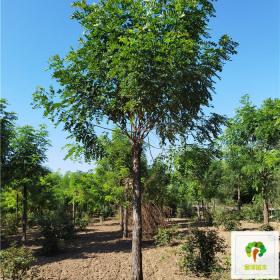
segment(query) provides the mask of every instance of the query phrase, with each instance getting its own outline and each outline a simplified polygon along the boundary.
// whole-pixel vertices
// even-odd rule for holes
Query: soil
[[[115,280],[130,279],[131,247],[131,239],[123,240],[118,221],[113,219],[99,223],[95,223],[87,227],[87,231],[78,233],[77,238],[72,241],[66,247],[60,254],[54,257],[47,257],[39,255],[40,243],[35,230],[29,231],[27,247],[34,250],[38,261],[35,268],[39,269],[38,280],[56,279],[59,280],[85,280],[89,279],[94,280]],[[172,246],[157,247],[153,244],[153,240],[143,240],[143,273],[144,279],[153,280],[186,280],[205,279],[185,274],[180,270],[177,264],[180,258],[179,252],[180,242]],[[185,233],[189,233],[189,226],[194,223],[189,220],[173,218],[170,223],[181,225],[178,231]],[[230,250],[230,233],[219,227],[219,236],[225,239],[227,246],[225,255],[220,255],[222,261],[222,257],[229,256]],[[248,230],[257,230],[260,224],[241,222],[241,228]],[[8,246],[8,242],[17,239],[17,237],[12,237],[1,245],[3,249]],[[214,229],[206,226],[202,223],[195,223],[199,227],[206,229]],[[280,223],[271,223],[276,230],[280,230]],[[224,277],[219,279],[230,279],[229,271]]]

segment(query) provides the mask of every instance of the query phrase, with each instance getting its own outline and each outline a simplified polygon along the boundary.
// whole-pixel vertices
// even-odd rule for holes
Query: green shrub
[[[210,274],[218,265],[218,260],[216,254],[220,252],[224,252],[224,239],[220,238],[215,230],[205,231],[197,229],[191,229],[191,233],[188,237],[186,243],[182,247],[180,252],[181,258],[179,264],[180,268],[185,271],[193,273],[197,275],[201,274],[206,276]]]
[[[263,207],[261,203],[257,202],[254,203],[250,205],[244,206],[241,211],[242,218],[245,220],[255,222],[262,222],[263,220]]]
[[[16,216],[15,214],[7,213],[6,216],[3,217],[2,222],[2,226],[4,230],[3,231],[3,236],[14,235],[18,233],[16,218]]]
[[[100,216],[100,217],[102,221],[106,219],[107,217],[111,216],[113,212],[112,211],[111,207],[107,205],[106,206],[105,205],[101,211]]]
[[[194,209],[192,205],[193,204],[188,203],[184,203],[177,207],[176,212],[177,219],[178,218],[191,218],[195,216],[196,214]]]
[[[167,228],[159,227],[158,230],[158,234],[153,237],[155,241],[155,245],[163,246],[171,244],[172,238],[174,238],[174,237],[176,233],[176,227]]]
[[[205,221],[208,226],[212,226],[213,224],[213,213],[207,210],[205,210],[204,213],[204,217]]]
[[[44,255],[55,255],[63,248],[65,244],[65,240],[69,240],[75,237],[75,232],[73,223],[71,217],[67,214],[63,212],[59,211],[60,212],[52,212],[42,217],[39,221],[39,225],[40,225],[39,229],[43,236],[44,237],[42,250],[41,250]]]
[[[27,217],[27,224],[28,228],[31,228],[37,224],[37,217],[35,213],[32,212],[28,214]]]
[[[275,220],[280,222],[280,210],[275,210],[274,213],[274,218]]]
[[[75,226],[76,226],[78,231],[84,231],[89,224],[90,220],[89,217],[83,216],[85,217],[80,217],[75,219]]]
[[[262,231],[274,231],[274,228],[271,226],[267,224],[264,224],[257,230]]]
[[[217,210],[213,212],[213,224],[218,226],[221,225],[225,228],[226,231],[229,231],[238,230],[238,226],[240,217],[240,215],[239,211],[231,210]]]
[[[35,263],[37,260],[33,255],[32,251],[27,249],[24,247],[16,248],[15,243],[10,247],[11,248],[5,250],[1,250],[1,259],[0,270],[2,278],[3,279],[10,279],[14,280],[25,279],[29,279],[36,276],[33,272],[30,276],[26,273],[30,268],[31,264]]]

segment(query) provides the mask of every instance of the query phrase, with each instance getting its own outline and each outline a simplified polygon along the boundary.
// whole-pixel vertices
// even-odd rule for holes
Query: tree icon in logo
[[[263,255],[266,251],[266,249],[263,243],[261,242],[257,242],[253,241],[255,242],[250,243],[245,247],[245,251],[246,251],[248,257],[251,257],[253,253],[253,257],[255,263],[256,261],[257,253],[259,257],[262,257]]]

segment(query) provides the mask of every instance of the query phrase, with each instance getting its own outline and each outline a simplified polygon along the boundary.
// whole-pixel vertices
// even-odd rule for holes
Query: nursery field
[[[121,279],[129,279],[130,275],[131,253],[131,239],[123,240],[118,221],[114,219],[109,219],[101,223],[97,222],[92,224],[87,227],[85,231],[78,233],[76,238],[66,245],[60,254],[52,257],[42,256],[39,254],[40,244],[40,240],[35,229],[29,230],[28,237],[27,247],[35,252],[35,256],[38,260],[36,264],[32,269],[38,270],[37,275],[34,279],[42,280],[53,279],[61,280],[92,279],[116,280]],[[154,246],[154,240],[143,240],[143,273],[144,279],[158,280],[203,279],[230,279],[230,267],[225,265],[226,259],[230,253],[230,232],[225,230],[221,227],[208,227],[202,222],[194,222],[188,219],[178,218],[172,218],[169,223],[170,226],[178,226],[176,231],[184,237],[182,240],[177,239],[168,246]],[[215,229],[218,231],[218,235],[225,240],[226,247],[224,254],[218,254],[220,265],[225,269],[220,272],[215,273],[207,278],[193,275],[180,270],[178,265],[180,258],[180,248],[184,242],[184,238],[188,236],[190,229],[195,227],[207,231]],[[261,224],[241,221],[240,226],[240,230],[258,230]],[[2,241],[2,248],[7,247],[9,242],[15,241],[21,238],[18,236],[11,236]],[[270,222],[274,229],[280,231],[280,223]]]

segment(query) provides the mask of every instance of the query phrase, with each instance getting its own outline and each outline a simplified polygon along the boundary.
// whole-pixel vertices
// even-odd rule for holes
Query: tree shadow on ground
[[[43,238],[38,233],[36,230],[29,230],[27,234],[28,241],[24,244],[28,247],[33,249],[34,255],[39,261],[35,264],[40,266],[46,264],[72,259],[88,259],[95,258],[97,254],[108,253],[116,253],[121,252],[130,253],[132,248],[132,243],[131,239],[122,239],[122,230],[116,230],[119,223],[117,222],[110,222],[108,223],[95,223],[84,232],[79,232],[76,238],[67,242],[65,248],[58,254],[54,256],[42,256],[41,251]],[[17,246],[22,246],[21,236],[20,234],[16,236],[9,236],[5,241],[1,240],[3,250],[9,247],[12,242],[17,242]],[[142,241],[142,248],[146,249],[154,246],[153,240],[150,239]],[[106,229],[108,225],[108,231]]]

